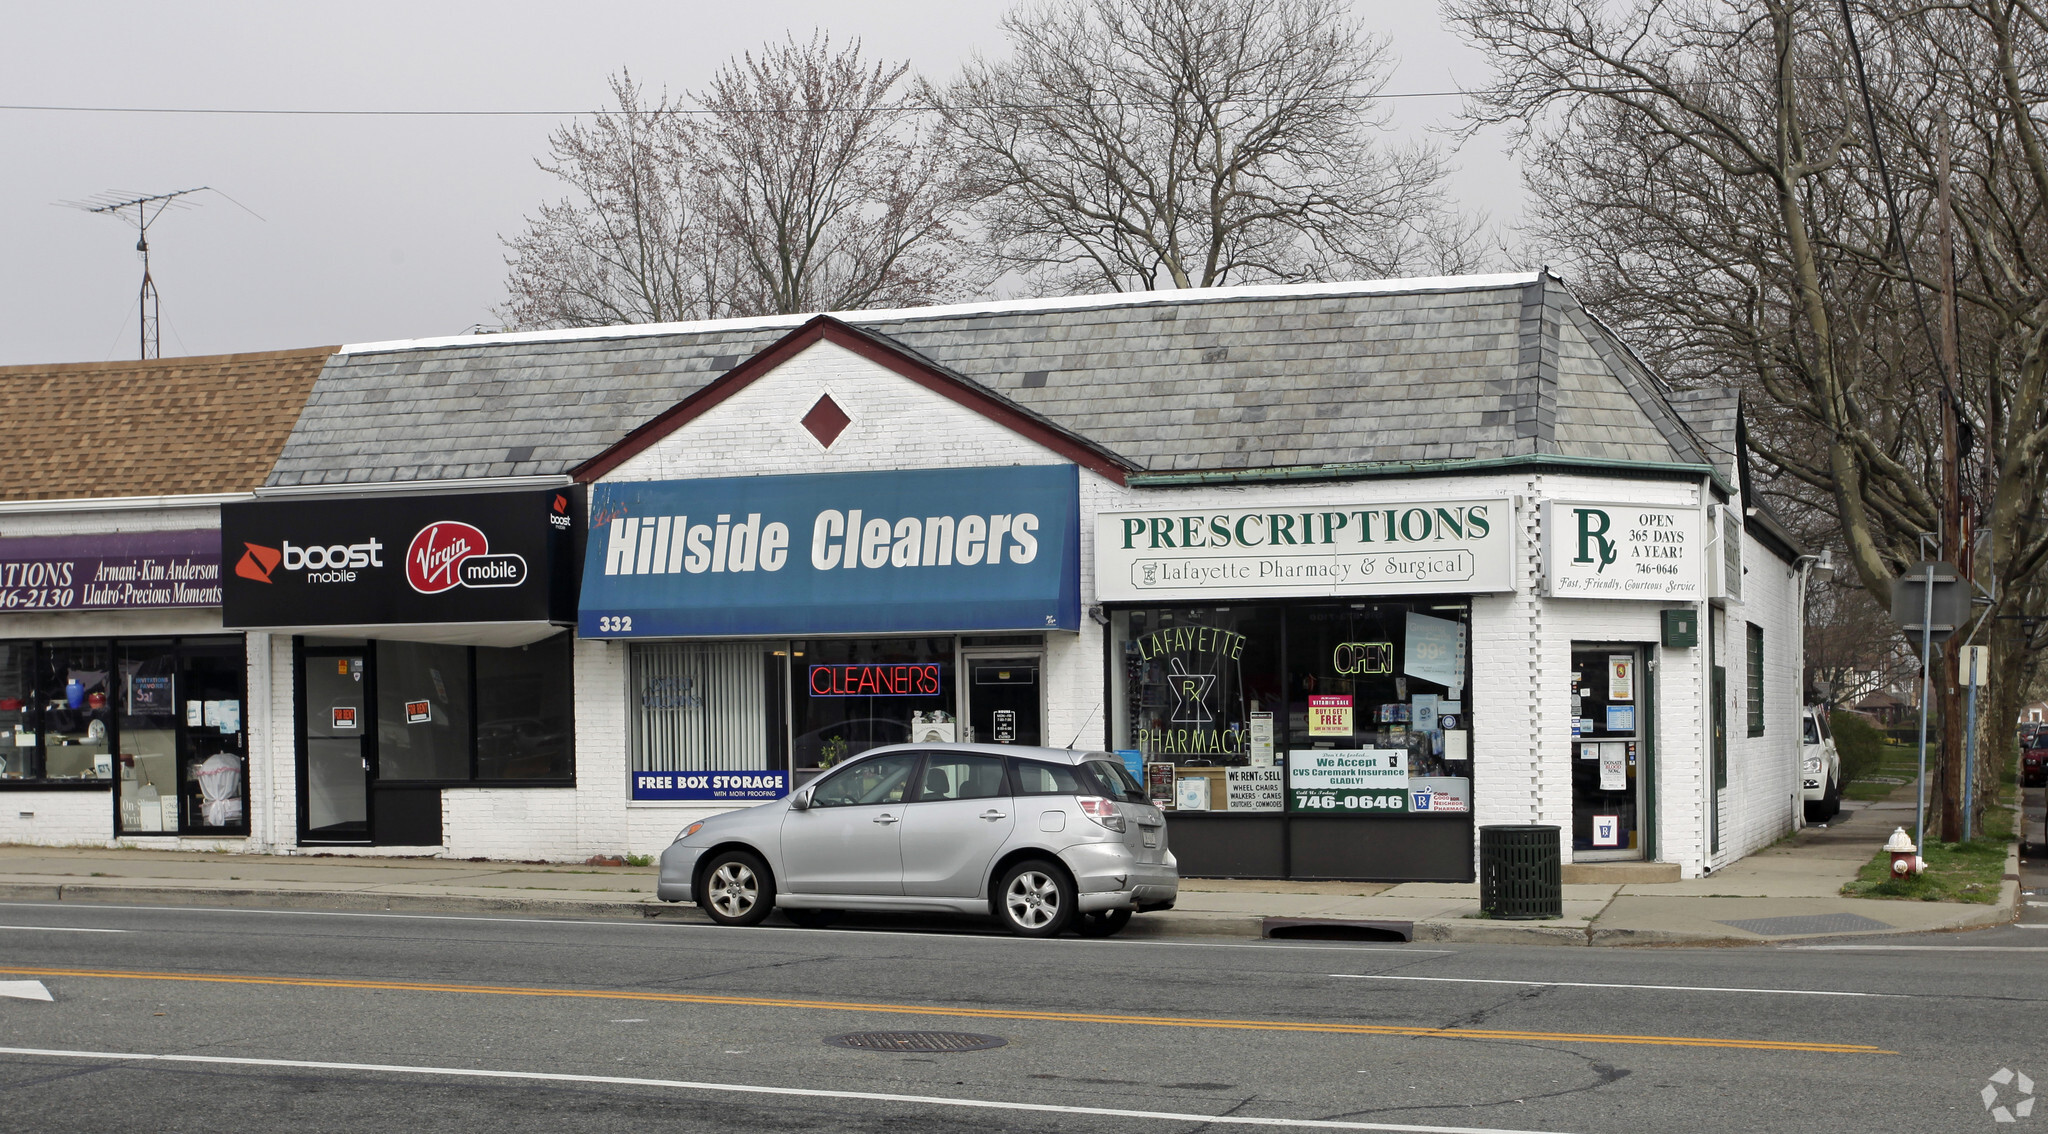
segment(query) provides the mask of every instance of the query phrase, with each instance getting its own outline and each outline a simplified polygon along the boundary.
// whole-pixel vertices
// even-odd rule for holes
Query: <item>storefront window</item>
[[[41,777],[41,770],[37,761],[38,749],[35,736],[34,645],[25,643],[0,643],[0,780],[27,780]]]
[[[630,740],[636,772],[703,772],[733,770],[765,770],[777,767],[784,734],[780,675],[787,646],[754,642],[662,643],[632,643],[630,657]]]
[[[1307,603],[1130,609],[1114,613],[1112,732],[1132,764],[1141,764],[1149,796],[1179,810],[1234,811],[1322,810],[1397,813],[1469,810],[1470,754],[1466,681],[1467,603],[1419,602]]]
[[[824,770],[873,748],[914,740],[962,740],[957,714],[955,639],[948,637],[718,642],[635,642],[630,645],[628,714],[634,800],[742,802],[776,798]]]
[[[572,664],[570,635],[559,634],[527,646],[506,648],[378,640],[374,645],[374,666],[377,778],[383,782],[459,783],[464,782],[560,782],[573,777]]]
[[[940,739],[956,739],[953,639],[949,638],[890,638],[798,641],[791,645],[793,754],[797,768],[826,768],[873,748],[912,740],[914,728],[923,727],[920,738],[933,733],[929,726],[937,723]]]
[[[570,672],[572,640],[566,633],[536,643],[509,649],[476,649],[477,777],[483,780],[561,779],[570,777],[573,731],[572,688],[564,676]]]
[[[471,778],[471,684],[469,646],[377,641],[375,663],[379,778],[383,780],[466,780]]]
[[[113,785],[117,834],[247,834],[243,796],[247,765],[243,719],[245,652],[241,637],[205,639],[140,639],[0,643],[0,781],[43,786]]]

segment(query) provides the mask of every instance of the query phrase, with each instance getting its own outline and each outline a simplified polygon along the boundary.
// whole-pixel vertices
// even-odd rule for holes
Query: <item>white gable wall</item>
[[[1069,460],[986,417],[835,343],[819,341],[605,474],[603,481],[636,481],[811,473],[837,473],[976,466],[1066,464]],[[800,422],[825,392],[854,420],[829,448],[820,445]]]

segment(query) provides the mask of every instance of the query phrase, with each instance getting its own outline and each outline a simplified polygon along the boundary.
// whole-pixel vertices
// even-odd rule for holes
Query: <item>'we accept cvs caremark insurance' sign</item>
[[[603,483],[593,485],[578,633],[598,638],[1079,629],[1078,469],[1057,465]]]

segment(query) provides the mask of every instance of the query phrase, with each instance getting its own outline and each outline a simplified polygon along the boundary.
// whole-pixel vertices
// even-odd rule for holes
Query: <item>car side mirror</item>
[[[811,795],[811,789],[806,788],[797,792],[791,797],[789,806],[791,810],[801,811],[810,809]]]

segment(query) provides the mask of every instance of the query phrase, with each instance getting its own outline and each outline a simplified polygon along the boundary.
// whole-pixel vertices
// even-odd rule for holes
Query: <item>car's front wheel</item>
[[[774,885],[765,866],[757,856],[745,851],[727,851],[716,856],[705,868],[699,904],[713,921],[728,926],[753,926],[763,921],[774,907]]]
[[[1053,937],[1063,931],[1074,915],[1075,889],[1062,870],[1044,860],[1026,860],[1011,867],[1003,876],[998,889],[998,917],[1010,932],[1029,937]]]

